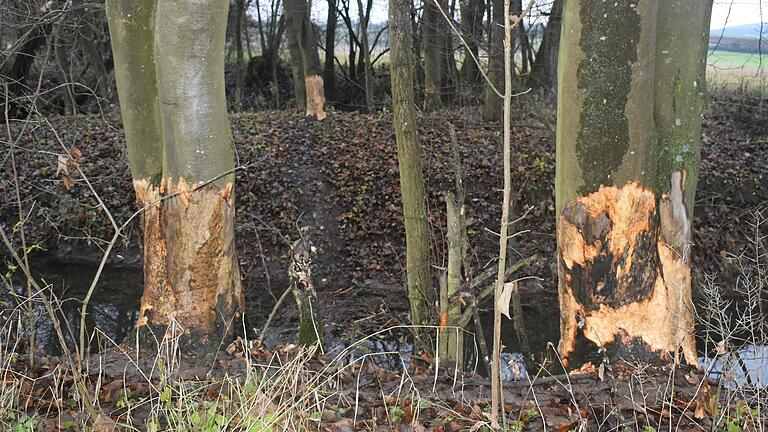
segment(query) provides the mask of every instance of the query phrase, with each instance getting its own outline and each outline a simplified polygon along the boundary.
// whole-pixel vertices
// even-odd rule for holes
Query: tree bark
[[[477,58],[479,53],[479,45],[483,32],[482,21],[485,9],[483,0],[460,0],[461,24],[462,35],[471,53]],[[470,88],[476,88],[482,85],[482,77],[479,67],[470,54],[465,52],[460,75],[464,83]]]
[[[515,48],[520,50],[521,56],[521,66],[520,73],[524,76],[528,74],[529,70],[529,42],[524,20],[516,26],[515,31],[519,42]],[[511,14],[521,16],[523,9],[523,4],[522,0],[514,0]],[[516,62],[513,56],[513,64]]]
[[[235,105],[238,110],[243,110],[244,106],[244,85],[245,73],[244,56],[242,39],[244,15],[245,15],[245,0],[236,0],[235,4],[234,31],[236,56],[236,76]]]
[[[324,87],[316,37],[310,18],[310,8],[307,0],[286,0],[284,4],[289,35],[289,46],[291,50],[292,68],[296,68],[299,60],[294,57],[299,54],[301,61],[301,70],[304,87],[306,115],[314,117],[318,120],[323,120],[326,116],[324,109]],[[294,69],[293,73],[295,86],[300,87],[298,80],[298,71]]]
[[[87,16],[88,8],[82,9],[76,8],[77,14],[82,20],[81,25],[77,28],[81,36],[79,41],[82,45],[89,59],[92,66],[96,72],[97,80],[96,87],[98,95],[105,99],[110,100],[112,96],[109,75],[106,69],[103,58],[94,41],[96,36],[92,30],[90,21]],[[73,6],[82,6],[83,0],[73,0]]]
[[[674,253],[662,262],[666,283],[674,287],[673,308],[680,311],[680,324],[675,329],[674,339],[688,344],[688,351],[696,350],[693,340],[694,318],[690,269],[690,251],[695,192],[698,179],[700,160],[701,122],[705,104],[706,80],[706,62],[709,38],[709,26],[712,9],[712,0],[693,2],[681,0],[660,1],[657,17],[657,27],[654,98],[654,116],[658,140],[656,153],[657,179],[657,190],[661,195],[659,209],[661,236]],[[667,272],[667,268],[675,270]]]
[[[562,20],[563,0],[554,0],[550,12],[548,21],[542,37],[542,41],[536,54],[529,84],[541,88],[549,88],[555,95],[557,91],[557,70]]]
[[[166,193],[173,196],[163,202],[163,220],[167,243],[167,272],[172,294],[170,299],[143,298],[142,302],[162,301],[173,304],[173,313],[165,318],[153,314],[150,320],[164,325],[173,317],[203,345],[217,343],[232,332],[234,322],[243,306],[242,290],[234,239],[234,149],[228,120],[224,87],[224,58],[228,0],[179,0],[175,2],[158,2],[156,14],[158,24],[155,40],[156,64],[164,142],[163,179]],[[142,303],[142,310],[155,305]]]
[[[368,40],[368,31],[367,27],[368,23],[368,15],[364,12],[362,0],[357,0],[358,6],[360,25],[360,37],[362,45],[361,49],[363,54],[364,75],[366,103],[366,111],[370,112],[373,108],[374,103],[373,86],[373,78]]]
[[[406,270],[412,322],[416,325],[432,325],[434,302],[434,291],[431,284],[430,265],[429,230],[426,217],[426,202],[423,176],[420,159],[419,140],[416,125],[416,116],[413,91],[412,36],[410,17],[411,4],[409,0],[389,0],[389,12],[391,68],[391,77],[393,117],[398,153],[398,160],[406,239]]]
[[[300,46],[301,26],[302,19],[301,6],[302,0],[287,0],[284,2],[286,26],[286,35],[289,49],[292,78],[297,108],[304,110],[307,108],[306,95],[306,89],[304,77],[304,63],[302,53]],[[299,10],[295,9],[299,6]]]
[[[696,364],[689,266],[677,253],[665,227],[664,214],[674,201],[675,189],[668,194],[670,178],[666,177],[667,189],[659,189],[660,162],[654,123],[654,88],[658,0],[607,3],[597,0],[580,0],[565,3],[563,13],[563,37],[560,54],[557,143],[556,204],[558,217],[559,295],[561,311],[561,339],[558,350],[567,363],[574,350],[604,348],[610,358],[633,359],[646,362],[666,362],[681,349],[688,363]]]
[[[450,366],[463,370],[463,330],[460,323],[462,312],[460,306],[451,308],[448,301],[456,292],[460,291],[462,282],[462,266],[464,245],[462,239],[462,215],[460,211],[462,204],[457,202],[453,193],[448,192],[445,197],[446,203],[447,219],[448,266],[444,283],[441,283],[440,304],[440,357]]]
[[[439,23],[440,26],[439,31],[443,38],[443,52],[442,59],[444,63],[442,67],[443,73],[441,79],[441,100],[443,104],[453,104],[456,96],[456,88],[459,81],[459,72],[455,57],[453,31],[445,18],[441,13]],[[455,14],[456,0],[452,0],[450,6],[446,5],[443,9],[452,21]]]
[[[335,91],[335,47],[336,31],[338,16],[337,4],[338,0],[328,0],[328,11],[326,25],[325,58],[324,61],[324,87],[325,95],[328,100],[333,100]]]
[[[155,24],[154,20],[155,0],[106,0],[106,11],[114,62],[116,84],[123,122],[128,156],[138,208],[143,209],[142,216],[144,279],[144,297],[151,299],[158,298],[157,302],[143,300],[138,325],[146,324],[148,308],[154,309],[151,313],[163,317],[172,315],[172,304],[158,301],[171,296],[166,271],[166,237],[163,232],[161,220],[161,197],[160,184],[163,173],[163,139],[154,55]]]
[[[442,106],[441,99],[441,93],[443,81],[445,64],[444,58],[445,54],[445,35],[441,33],[443,17],[437,5],[438,1],[443,11],[446,11],[445,0],[426,0],[424,3],[421,27],[422,37],[422,45],[424,53],[424,111],[432,111],[438,109]]]
[[[504,86],[504,59],[503,48],[504,34],[503,30],[504,20],[504,0],[492,0],[491,14],[492,18],[492,22],[490,26],[491,40],[487,76],[494,87],[500,91]],[[483,104],[482,119],[488,121],[499,121],[502,115],[503,99],[495,93],[489,83],[485,83],[484,106]]]
[[[124,120],[130,163],[139,205],[145,208],[143,223],[145,242],[145,285],[137,327],[149,326],[157,335],[178,323],[187,336],[189,346],[210,349],[232,332],[234,321],[243,305],[238,263],[234,247],[233,151],[224,97],[224,48],[228,0],[216,0],[203,4],[187,0],[172,3],[149,0],[107,0],[107,13],[113,47],[118,92]]]

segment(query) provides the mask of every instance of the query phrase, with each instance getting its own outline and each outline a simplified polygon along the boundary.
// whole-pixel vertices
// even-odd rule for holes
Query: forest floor
[[[291,110],[235,114],[231,119],[237,157],[237,239],[248,304],[249,326],[257,332],[286,286],[288,245],[304,232],[318,249],[313,268],[320,312],[329,335],[351,341],[406,323],[408,307],[403,268],[405,247],[399,191],[396,148],[390,113],[362,114],[330,111],[327,119],[319,123]],[[86,183],[72,168],[66,174],[57,163],[65,148],[80,155],[78,165],[119,225],[136,211],[119,115],[109,113],[99,116],[62,117],[12,127],[12,136],[21,136],[15,151],[26,239],[38,255],[64,263],[97,261],[113,232],[105,213]],[[728,289],[739,273],[738,258],[749,245],[749,240],[766,233],[750,224],[768,204],[768,104],[765,100],[721,95],[714,99],[704,119],[701,169],[695,209],[693,263],[697,281],[714,274]],[[398,375],[371,364],[361,368],[344,368],[310,358],[299,368],[302,381],[312,374],[343,384],[343,391],[327,397],[328,387],[317,385],[309,420],[321,423],[330,431],[357,428],[382,430],[467,430],[485,423],[486,382],[478,377],[461,379],[458,391],[451,371],[436,375],[415,355],[410,373]],[[572,383],[550,377],[531,387],[527,381],[510,385],[509,413],[522,427],[541,428],[542,416],[559,430],[575,429],[586,418],[589,424],[624,422],[634,430],[663,425],[665,415],[687,427],[700,423],[707,399],[700,399],[702,378],[693,371],[678,375],[617,367],[601,380],[593,373]],[[481,122],[475,108],[419,115],[419,128],[431,231],[433,269],[445,267],[445,192],[452,190],[454,181],[448,123],[456,127],[464,174],[473,275],[495,265],[502,182],[501,125]],[[513,114],[513,216],[523,218],[513,227],[521,233],[515,239],[512,261],[538,255],[538,259],[521,271],[521,276],[537,276],[521,284],[524,312],[557,322],[554,221],[555,112],[535,99],[523,100]],[[254,358],[288,361],[297,348],[285,345],[295,336],[296,309],[288,302],[280,308],[263,346],[230,349],[210,374],[190,365],[188,374],[216,381]],[[109,258],[109,267],[140,270],[139,225],[133,222]],[[0,223],[7,231],[19,221],[12,175],[0,179]],[[130,402],[108,393],[104,401],[112,418],[125,421]],[[161,400],[163,390],[144,382],[126,394],[130,379],[117,393]],[[648,386],[656,399],[638,404],[630,393],[659,375],[662,384]],[[31,400],[50,402],[50,397],[27,390]],[[121,377],[120,367],[115,367],[111,379]],[[32,387],[45,391],[45,379]],[[682,390],[669,394],[671,382]],[[514,338],[508,325],[505,340]],[[5,156],[3,172],[11,164]],[[528,330],[536,333],[536,322]],[[0,258],[9,261],[5,250]]]

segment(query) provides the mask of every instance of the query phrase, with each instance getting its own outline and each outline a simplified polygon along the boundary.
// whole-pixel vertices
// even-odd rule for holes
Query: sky
[[[713,29],[721,28],[725,25],[729,26],[758,23],[761,22],[761,2],[762,4],[762,22],[768,23],[768,0],[714,0],[711,27]],[[374,0],[372,15],[374,23],[379,23],[387,20],[387,0]],[[312,0],[312,13],[314,22],[324,22],[327,14],[327,0]],[[357,12],[356,6],[357,2],[353,0],[352,3],[353,15],[356,16]],[[552,0],[538,0],[536,1],[545,4],[550,3]],[[692,2],[708,0],[687,0]]]
[[[711,29],[718,29],[726,26],[730,26],[759,23],[761,22],[768,23],[768,0],[715,0],[713,6],[711,25]],[[705,1],[703,0],[688,0],[691,1]],[[762,7],[762,20],[761,17],[761,5]]]

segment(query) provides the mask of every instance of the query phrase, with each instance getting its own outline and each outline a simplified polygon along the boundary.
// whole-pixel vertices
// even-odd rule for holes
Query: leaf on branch
[[[496,306],[502,314],[506,316],[508,319],[512,319],[509,311],[509,307],[511,300],[513,292],[517,291],[517,281],[505,283],[500,297]]]

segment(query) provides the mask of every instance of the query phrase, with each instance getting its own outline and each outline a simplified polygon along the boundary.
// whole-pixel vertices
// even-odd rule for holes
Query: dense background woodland
[[[765,2],[719,0],[115,0],[0,0],[0,102],[3,111],[0,160],[0,324],[0,431],[322,431],[661,430],[763,431],[768,423],[768,117]]]

